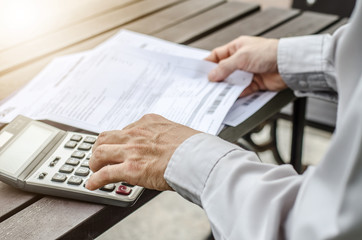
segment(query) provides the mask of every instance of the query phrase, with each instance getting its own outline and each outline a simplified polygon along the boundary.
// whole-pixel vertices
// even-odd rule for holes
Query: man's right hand
[[[218,81],[222,81],[228,77],[233,72],[238,69],[253,73],[254,73],[254,77],[252,83],[242,92],[241,96],[245,96],[257,91],[264,90],[279,91],[287,88],[287,86],[282,79],[278,71],[277,64],[277,49],[279,40],[275,39],[269,39],[258,37],[242,36],[223,46],[214,49],[210,55],[204,60],[206,60],[218,63],[218,66],[209,73],[209,80],[214,82]]]

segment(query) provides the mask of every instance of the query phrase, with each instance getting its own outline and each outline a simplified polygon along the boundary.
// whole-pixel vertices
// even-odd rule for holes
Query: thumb
[[[234,55],[228,58],[224,59],[225,60],[220,61],[216,68],[215,68],[209,73],[208,77],[211,82],[216,82],[225,80],[228,76],[236,70],[238,69],[237,60]]]

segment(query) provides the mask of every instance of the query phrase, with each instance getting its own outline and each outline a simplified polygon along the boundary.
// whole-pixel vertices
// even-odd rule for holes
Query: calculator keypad
[[[78,187],[83,189],[87,180],[91,173],[89,166],[89,160],[92,155],[92,148],[97,139],[96,137],[77,134],[72,134],[69,139],[64,141],[63,148],[68,152],[68,156],[64,155],[52,157],[48,165],[53,172],[50,178],[51,182],[64,184],[64,186]],[[108,184],[100,188],[99,191],[105,193],[112,193],[116,196],[127,196],[132,193],[132,189],[136,186],[125,183],[112,184]],[[37,180],[44,180],[48,174],[46,171],[41,171],[37,176]]]
[[[58,188],[81,192],[85,194],[96,195],[103,198],[105,197],[119,201],[117,200],[133,201],[142,191],[141,187],[128,184],[123,182],[108,184],[94,191],[90,191],[85,188],[85,184],[92,172],[89,167],[89,161],[92,154],[91,152],[93,145],[96,141],[96,136],[91,136],[84,134],[70,134],[62,141],[62,145],[53,153],[44,165],[39,168],[37,172],[35,172],[31,181],[53,187]]]
[[[65,162],[65,164],[60,167],[57,173],[54,174],[52,181],[57,182],[65,182],[68,176],[63,174],[72,174],[67,182],[68,184],[73,185],[81,185],[84,179],[81,177],[86,177],[90,174],[89,163],[89,158],[83,161],[82,160],[86,155],[87,153],[90,157],[90,151],[93,145],[92,144],[96,141],[96,137],[86,137],[82,143],[81,141],[84,137],[78,134],[71,135],[71,139],[64,144],[64,148],[75,148],[79,142],[78,150],[74,151],[71,155]],[[54,159],[56,162],[60,160],[59,156],[58,158]],[[82,162],[81,167],[76,168],[80,163],[82,161]]]

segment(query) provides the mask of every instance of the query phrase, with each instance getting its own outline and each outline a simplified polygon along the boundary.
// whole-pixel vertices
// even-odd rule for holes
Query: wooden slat
[[[332,34],[333,33],[340,27],[348,23],[349,19],[348,18],[344,18],[342,19],[328,28],[322,31],[321,33],[328,33]]]
[[[207,0],[209,1],[201,0],[191,0],[171,7],[161,11],[149,16],[143,18],[136,22],[125,25],[124,28],[134,31],[146,34],[152,34],[160,31],[166,28],[176,24],[188,18],[192,17],[205,11],[226,1],[223,0]]]
[[[153,0],[151,1],[142,1],[106,14],[101,15],[67,28],[22,45],[16,48],[3,51],[0,55],[0,75],[1,75],[27,63],[45,56],[52,53],[80,42],[118,27],[122,25],[171,5],[181,1],[179,0],[170,0],[166,1],[160,0]]]
[[[45,197],[9,218],[0,223],[0,235],[2,240],[25,239],[47,240],[50,239],[94,239],[102,233],[146,203],[159,194],[159,191],[146,190],[134,206],[125,208],[120,207],[108,206],[66,199],[49,197]]]
[[[37,26],[29,26],[32,31],[28,31],[24,34],[11,31],[9,32],[5,31],[4,28],[0,40],[0,52],[5,49],[16,46],[23,42],[28,41],[40,36],[71,25],[76,24],[84,20],[121,7],[134,3],[139,0],[81,0],[76,1],[70,0],[54,1],[42,0],[42,2],[38,1],[32,4],[39,3],[35,7],[43,9],[41,18],[46,21],[39,22]],[[3,7],[10,3],[5,2]],[[11,25],[11,23],[0,23],[1,24],[7,24]]]
[[[37,195],[18,190],[4,183],[0,182],[0,193],[1,191],[0,204],[1,208],[0,209],[0,222],[1,222],[11,213],[23,207],[28,205],[38,198],[35,196]]]
[[[155,34],[155,36],[163,39],[179,43],[183,43],[185,44],[189,42],[197,39],[213,30],[241,17],[258,9],[258,5],[254,4],[241,3],[237,2],[228,2],[199,15],[183,22],[170,28],[164,30]]]
[[[78,225],[81,222],[86,220],[90,215],[99,211],[104,207],[103,205],[67,200],[56,198],[52,198],[43,198],[12,217],[7,219],[0,224],[0,233],[1,239],[54,239],[58,236],[60,236],[74,226]],[[19,231],[19,223],[21,223],[21,231]]]
[[[262,36],[266,37],[277,38],[286,37],[299,36],[318,33],[325,28],[331,25],[338,20],[338,16],[334,15],[325,14],[312,12],[307,11],[302,14],[296,18],[279,27],[278,28],[267,33]]]
[[[190,46],[211,50],[216,47],[223,45],[236,38],[242,35],[252,35],[256,36],[261,34],[267,31],[288,20],[293,17],[297,16],[301,12],[298,10],[290,10],[275,8],[270,8],[264,11],[255,13],[232,24],[201,39],[190,44]]]

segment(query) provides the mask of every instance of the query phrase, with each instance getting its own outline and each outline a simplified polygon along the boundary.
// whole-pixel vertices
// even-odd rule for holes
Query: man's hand
[[[257,91],[264,90],[278,91],[286,88],[286,85],[279,74],[277,66],[277,57],[278,39],[269,39],[258,37],[242,36],[225,45],[214,49],[210,55],[204,60],[206,60],[218,63],[218,66],[209,73],[209,80],[214,82],[217,81],[222,81],[226,78],[233,72],[238,69],[254,73],[254,77],[252,82],[243,92],[240,96],[245,96]]]
[[[191,136],[200,132],[188,127],[175,123],[155,114],[147,114],[138,121],[128,126],[122,130],[116,130],[101,133],[93,147],[93,152],[89,164],[90,168],[94,173],[87,182],[86,187],[91,190],[97,189],[107,184],[124,181],[130,184],[137,185],[152,189],[161,190],[171,190],[171,188],[164,179],[164,173],[169,161],[177,147],[185,140]]]

